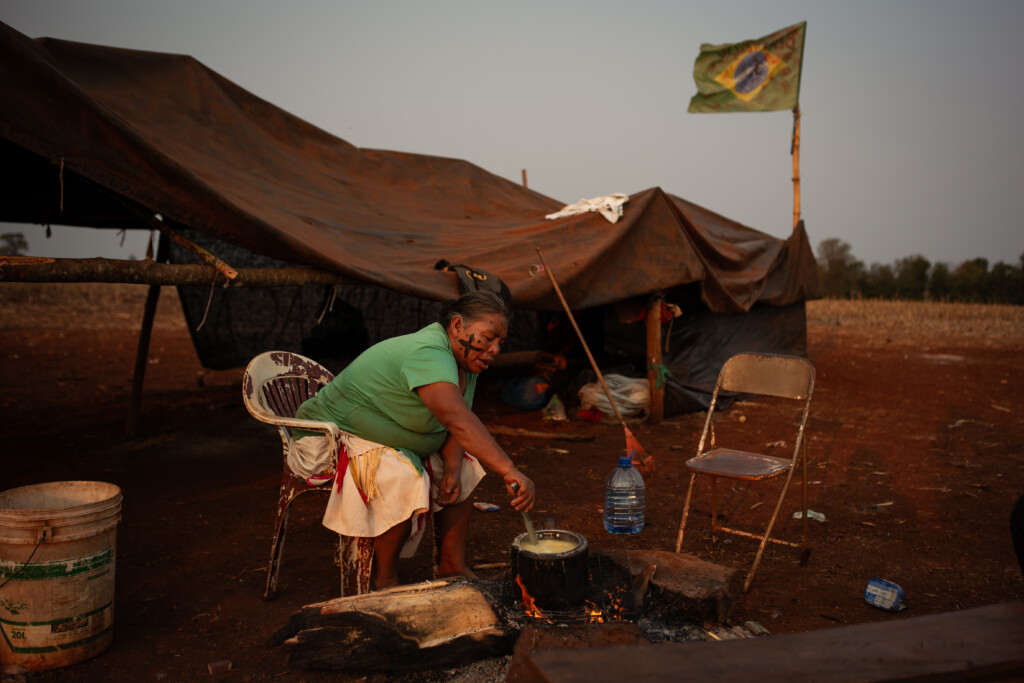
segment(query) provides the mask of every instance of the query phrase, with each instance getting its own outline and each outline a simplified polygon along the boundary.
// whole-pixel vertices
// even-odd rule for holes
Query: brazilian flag
[[[796,109],[798,102],[806,22],[802,22],[757,39],[722,45],[702,44],[694,68],[694,78],[699,92],[691,100],[688,111],[692,113],[754,112]]]

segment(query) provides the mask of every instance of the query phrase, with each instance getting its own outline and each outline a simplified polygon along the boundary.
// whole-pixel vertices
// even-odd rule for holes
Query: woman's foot
[[[461,577],[473,579],[480,578],[466,565],[466,543],[471,506],[471,501],[467,500],[445,507],[435,514],[435,534],[437,534],[439,551],[437,574],[438,578]]]
[[[370,591],[376,591],[400,585],[397,576],[390,578],[383,578],[375,576],[371,578],[371,582]]]
[[[470,579],[479,579],[480,577],[467,567],[464,567],[459,570],[443,572],[439,566],[438,573],[438,578],[443,578],[462,577]]]
[[[394,526],[374,539],[374,557],[371,578],[371,590],[377,590],[399,585],[398,565],[400,550],[409,533],[411,526],[411,521],[407,520]]]

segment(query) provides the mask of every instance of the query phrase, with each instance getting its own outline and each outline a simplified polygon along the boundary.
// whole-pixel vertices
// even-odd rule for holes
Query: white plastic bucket
[[[111,645],[113,633],[114,582],[116,549],[116,527],[120,517],[122,496],[119,487],[109,483],[86,481],[68,481],[31,485],[0,492],[0,665],[19,665],[35,672],[68,666],[97,655]]]

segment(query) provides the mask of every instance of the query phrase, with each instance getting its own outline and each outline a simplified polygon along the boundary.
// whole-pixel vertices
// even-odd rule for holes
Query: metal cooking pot
[[[513,541],[510,551],[509,589],[523,601],[524,609],[529,607],[527,598],[521,594],[525,590],[535,607],[541,610],[570,610],[582,605],[586,597],[589,579],[589,545],[586,538],[574,532],[554,529],[536,531],[539,541],[550,540],[569,541],[575,543],[571,549],[557,553],[538,553],[523,547],[529,543],[527,533],[522,534]]]

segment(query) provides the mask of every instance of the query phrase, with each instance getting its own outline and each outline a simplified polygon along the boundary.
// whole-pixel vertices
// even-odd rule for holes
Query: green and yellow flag
[[[806,22],[801,22],[758,39],[720,45],[702,44],[694,69],[694,78],[699,92],[691,100],[688,111],[694,113],[752,112],[796,109],[798,102]]]

